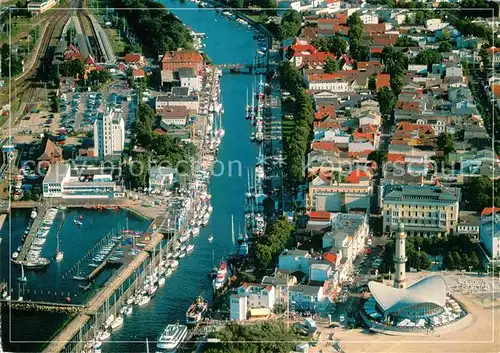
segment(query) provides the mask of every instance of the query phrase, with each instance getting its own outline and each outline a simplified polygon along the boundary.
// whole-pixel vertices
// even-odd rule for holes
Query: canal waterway
[[[207,298],[211,298],[211,280],[206,276],[215,264],[233,250],[231,235],[231,215],[234,215],[235,229],[243,228],[244,214],[244,196],[247,185],[247,171],[255,166],[258,147],[250,142],[251,125],[244,117],[247,89],[251,91],[252,84],[257,80],[253,75],[228,75],[221,77],[222,97],[225,111],[223,122],[226,133],[219,150],[218,161],[210,186],[213,210],[209,224],[194,241],[195,248],[192,254],[180,260],[179,267],[145,307],[135,307],[133,313],[125,318],[124,323],[102,347],[102,352],[146,352],[145,340],[154,341],[167,323],[184,322],[186,309],[202,291]],[[199,9],[196,4],[165,0],[164,4],[187,26],[198,32],[206,33],[204,50],[214,64],[234,63],[252,63],[258,44],[253,38],[254,31],[219,14],[213,9]],[[28,284],[31,276],[43,276],[44,282],[63,294],[72,288],[60,277],[70,268],[102,237],[120,224],[125,225],[126,214],[107,212],[102,219],[93,222],[95,226],[85,231],[76,229],[70,220],[64,226],[60,236],[65,256],[62,264],[49,267],[46,273],[28,274]],[[38,314],[35,321],[33,314],[21,314],[12,321],[13,338],[26,341],[47,340],[65,320],[64,316]],[[12,249],[17,248],[27,223],[29,215],[14,212],[12,220]],[[20,344],[12,345],[4,344],[7,349],[14,351],[37,351],[41,345]],[[8,248],[4,244],[2,248],[1,275],[8,278]],[[55,248],[55,234],[50,234],[41,256],[51,256]],[[129,215],[129,229],[143,229],[146,223]],[[65,243],[75,241],[74,256],[64,250]],[[6,242],[9,230],[9,221],[0,232]],[[4,314],[2,327],[7,327],[8,315]],[[208,234],[213,234],[215,240],[210,244],[207,240]],[[22,326],[22,322],[34,322],[36,324]],[[150,351],[154,351],[155,343],[150,343]],[[68,219],[79,216],[75,214],[67,215]],[[84,213],[84,220],[91,217]],[[17,272],[13,272],[12,277],[18,276]],[[57,225],[50,232],[56,231]],[[100,276],[105,280],[106,274]]]
[[[243,230],[244,212],[244,195],[247,185],[247,169],[255,167],[257,152],[257,147],[250,142],[251,125],[244,117],[247,87],[250,91],[255,77],[251,75],[228,75],[222,75],[221,88],[225,112],[223,122],[226,133],[221,144],[218,158],[224,169],[216,168],[215,173],[221,175],[212,177],[210,188],[212,199],[213,211],[209,226],[201,231],[200,236],[194,239],[195,250],[192,255],[180,260],[179,268],[146,307],[135,308],[131,316],[126,318],[122,327],[112,335],[109,341],[101,347],[104,352],[145,352],[145,340],[154,341],[167,324],[178,322],[183,323],[185,319],[185,312],[194,299],[202,292],[210,299],[212,290],[211,280],[206,276],[213,266],[212,253],[214,253],[216,263],[233,249],[231,237],[231,214],[234,214],[235,230],[240,225]],[[199,9],[196,4],[187,2],[183,4],[168,0],[163,3],[187,26],[198,32],[207,34],[205,51],[214,64],[235,63],[251,63],[258,47],[251,29],[216,13],[214,9]],[[209,244],[207,238],[211,232],[214,236],[213,244]],[[238,175],[237,164],[241,163],[241,175]],[[155,344],[151,343],[150,351],[154,351]],[[228,169],[229,165],[233,166],[230,173]]]

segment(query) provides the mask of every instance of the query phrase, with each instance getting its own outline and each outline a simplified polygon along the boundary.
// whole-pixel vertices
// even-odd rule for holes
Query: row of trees
[[[125,16],[131,28],[133,29],[139,40],[143,45],[146,53],[153,56],[160,55],[167,51],[177,50],[179,48],[192,48],[192,39],[188,30],[180,20],[176,18],[174,14],[166,10],[162,4],[152,0],[113,0],[113,4],[115,8],[122,8],[117,11],[119,16]]]
[[[462,269],[469,270],[470,266],[474,270],[481,270],[482,266],[477,253],[477,244],[473,244],[468,236],[464,235],[459,236],[437,237],[422,237],[418,236],[412,237],[407,237],[406,241],[407,269],[414,268],[418,270],[427,270],[431,268],[432,263],[428,255],[436,257],[441,255],[443,260],[442,269],[455,270],[460,270]],[[383,257],[384,262],[381,271],[384,272],[394,271],[393,262],[393,258],[395,251],[395,245],[394,240],[390,240],[386,245]]]
[[[13,77],[21,73],[23,68],[22,58],[20,55],[12,53],[8,44],[4,43],[1,48],[1,55],[2,59],[1,64],[2,77]]]
[[[247,325],[241,325],[234,322],[229,323],[225,328],[213,334],[213,338],[220,340],[216,343],[208,343],[205,352],[208,353],[262,353],[266,352],[281,353],[287,353],[293,351],[297,343],[304,340],[299,334],[294,325],[288,327],[284,321],[273,320],[269,321],[259,322]]]
[[[293,231],[293,227],[286,217],[280,217],[266,229],[265,236],[256,238],[252,251],[254,265],[258,273],[266,273],[266,271],[274,262],[281,251],[291,245],[291,232]]]
[[[363,23],[360,17],[359,12],[356,12],[348,18],[349,33],[348,33],[350,49],[351,56],[357,61],[361,61],[365,60],[368,55],[368,48],[362,45],[363,35]]]
[[[344,38],[340,36],[334,36],[332,37],[318,37],[314,39],[311,43],[318,51],[327,52],[334,54],[337,58],[341,55],[347,53],[348,42]]]

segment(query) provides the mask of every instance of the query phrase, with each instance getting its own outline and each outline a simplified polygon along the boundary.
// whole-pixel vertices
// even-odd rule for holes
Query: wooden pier
[[[16,260],[16,262],[20,263],[25,261],[27,253],[28,252],[35,237],[39,229],[39,228],[47,209],[45,206],[40,206],[37,211],[38,213],[31,226],[28,236],[27,236],[20,252]]]
[[[6,306],[14,310],[23,311],[36,311],[41,312],[60,313],[75,314],[84,312],[86,306],[82,305],[72,304],[57,303],[47,302],[25,301],[2,300],[1,302],[3,306]]]

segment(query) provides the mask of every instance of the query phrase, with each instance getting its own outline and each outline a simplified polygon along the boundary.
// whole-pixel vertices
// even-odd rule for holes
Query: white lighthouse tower
[[[405,264],[407,260],[405,247],[406,235],[404,230],[404,226],[401,222],[398,229],[399,231],[395,241],[395,254],[393,259],[395,268],[394,285],[395,288],[406,288],[406,283]]]

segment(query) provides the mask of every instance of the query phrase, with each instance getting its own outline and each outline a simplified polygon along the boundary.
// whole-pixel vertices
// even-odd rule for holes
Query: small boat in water
[[[186,249],[186,252],[189,253],[193,251],[194,250],[194,246],[193,244],[189,244]]]
[[[193,325],[198,323],[202,320],[205,313],[207,312],[208,308],[208,302],[200,295],[195,301],[188,309],[186,312],[186,323],[190,325]]]
[[[151,299],[151,297],[147,295],[143,295],[140,299],[138,303],[139,306],[143,306],[149,303]]]
[[[182,252],[179,256],[179,258],[184,258],[186,256],[186,252]]]
[[[165,277],[161,277],[158,281],[158,286],[161,287],[165,284],[166,280],[165,281]]]
[[[104,331],[99,337],[99,340],[102,341],[106,340],[110,337],[110,333],[108,331]]]
[[[173,270],[177,268],[179,264],[180,263],[176,260],[172,260],[170,263],[170,266]]]
[[[118,328],[118,327],[122,326],[123,322],[123,317],[121,316],[117,316],[119,317],[116,317],[114,321],[111,324],[111,328],[114,329]]]
[[[125,315],[127,315],[127,316],[132,314],[133,310],[133,308],[130,304],[125,311]]]
[[[74,220],[74,224],[77,226],[82,226],[83,223],[79,220],[75,219]]]
[[[214,238],[212,234],[211,233],[208,237],[208,242],[211,243],[212,243],[212,242]]]

